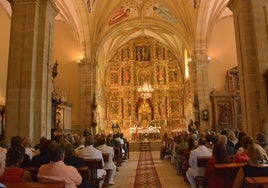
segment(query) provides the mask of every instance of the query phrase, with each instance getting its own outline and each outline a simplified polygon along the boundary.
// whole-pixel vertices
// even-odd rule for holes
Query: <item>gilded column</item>
[[[242,117],[242,129],[253,136],[260,131],[265,131],[264,123],[267,122],[268,118],[267,95],[268,83],[265,83],[265,73],[268,69],[268,0],[231,0],[228,5],[233,13],[235,29],[237,51],[241,93]]]

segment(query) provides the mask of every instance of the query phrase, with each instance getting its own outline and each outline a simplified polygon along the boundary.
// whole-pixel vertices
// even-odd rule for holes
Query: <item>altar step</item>
[[[130,151],[160,151],[161,145],[162,144],[161,140],[157,141],[131,141],[129,144]]]

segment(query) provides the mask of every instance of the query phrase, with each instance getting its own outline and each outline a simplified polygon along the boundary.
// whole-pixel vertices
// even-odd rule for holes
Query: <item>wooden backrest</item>
[[[37,173],[38,175],[39,167],[25,167],[24,170],[29,171],[31,175],[32,181],[34,182],[38,182]]]
[[[102,169],[103,167],[102,163],[102,159],[84,159],[85,162],[88,167],[88,169]]]
[[[89,174],[88,167],[79,167],[75,168],[77,169],[81,176],[83,180],[88,180],[89,178]]]
[[[9,188],[23,188],[21,187],[26,188],[63,188],[65,187],[65,183],[63,182],[52,182],[54,183],[50,182],[48,183],[40,182],[21,182],[17,183],[5,183],[5,185]]]
[[[206,167],[207,166],[207,162],[214,157],[210,156],[200,156],[198,157],[197,158],[197,167]]]
[[[244,167],[247,163],[226,163],[224,164],[216,164],[214,165],[215,169],[239,169]]]
[[[102,154],[104,161],[105,162],[109,162],[109,153],[102,153]]]

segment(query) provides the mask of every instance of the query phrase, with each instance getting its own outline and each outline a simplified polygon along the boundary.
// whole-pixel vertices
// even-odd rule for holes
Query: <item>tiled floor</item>
[[[186,183],[185,182],[182,177],[182,176],[177,175],[176,171],[175,166],[171,165],[169,160],[161,160],[159,155],[159,151],[152,151],[153,156],[156,169],[161,182],[162,188],[177,188],[175,187],[184,188],[190,188],[190,185]],[[115,178],[115,185],[111,186],[111,188],[133,188],[135,179],[137,165],[139,157],[139,152],[130,152],[130,157],[127,161],[123,162],[121,167],[119,167],[119,172],[117,172],[117,174]]]

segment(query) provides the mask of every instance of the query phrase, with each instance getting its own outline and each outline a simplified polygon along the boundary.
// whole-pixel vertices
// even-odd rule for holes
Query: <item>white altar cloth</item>
[[[141,128],[142,127],[137,128],[131,127],[130,129],[129,127],[130,134],[135,134],[137,130],[138,132],[138,134],[142,134],[147,133],[147,134],[154,133],[154,134],[156,133],[160,133],[160,131],[161,127],[155,127]]]

